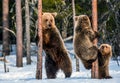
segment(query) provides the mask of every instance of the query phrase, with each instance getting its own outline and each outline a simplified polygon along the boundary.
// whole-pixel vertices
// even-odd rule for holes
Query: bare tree
[[[38,50],[37,63],[37,68],[36,75],[36,79],[42,79],[42,0],[38,0],[38,36],[39,40],[38,45]]]
[[[92,26],[94,31],[97,31],[97,0],[92,0]],[[94,78],[99,78],[98,67],[98,58],[96,61],[92,63],[91,77]],[[97,45],[97,39],[95,39],[93,43],[96,45]]]
[[[16,30],[17,34],[17,37],[16,35],[17,39],[17,50],[16,63],[17,68],[18,67],[22,67],[23,66],[22,59],[23,54],[23,50],[22,46],[23,48],[22,37],[22,22],[21,9],[21,0],[16,0],[16,28],[17,32]]]
[[[65,24],[67,21],[66,22],[67,18],[64,18],[63,21],[62,25],[63,23],[62,27],[63,25],[62,32],[62,37],[65,39],[67,36],[67,26],[66,28]],[[67,24],[66,23],[66,25],[67,25]]]
[[[5,30],[8,29],[9,29],[9,0],[3,0],[3,52],[5,56],[10,54],[9,40],[9,31]]]
[[[76,1],[72,0],[72,4],[73,14],[73,28],[75,29],[75,2]],[[78,57],[75,56],[76,60],[76,71],[80,71],[79,68],[79,61]],[[75,31],[76,30],[74,30],[74,31]],[[73,42],[74,42],[74,41],[73,40]]]
[[[27,64],[31,64],[31,60],[30,51],[30,20],[29,7],[29,0],[25,0],[25,13],[26,17],[25,22],[26,20],[26,47],[27,51],[26,49],[27,53]]]

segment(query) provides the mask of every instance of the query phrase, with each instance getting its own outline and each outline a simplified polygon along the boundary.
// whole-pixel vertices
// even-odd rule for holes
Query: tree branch
[[[73,39],[73,36],[70,36],[64,39],[63,40],[64,42],[69,40]]]
[[[4,29],[10,32],[16,37],[16,35],[14,31],[7,28],[2,28],[4,27],[0,26],[0,29]]]

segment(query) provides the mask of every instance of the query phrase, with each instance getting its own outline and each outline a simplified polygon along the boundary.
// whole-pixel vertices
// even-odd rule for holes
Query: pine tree
[[[92,0],[92,26],[94,31],[97,31],[97,0]],[[98,67],[98,58],[96,61],[92,63],[91,76],[93,78],[99,78]],[[93,43],[96,45],[97,45],[97,39],[95,39]]]
[[[73,27],[76,27],[75,26],[75,2],[76,1],[72,0],[72,4],[73,14]],[[76,71],[79,71],[79,61],[78,57],[75,56],[76,60]],[[74,29],[75,29],[76,28],[74,28]]]
[[[25,0],[25,12],[26,20],[25,18],[26,24],[26,44],[27,58],[27,64],[31,64],[31,60],[30,51],[30,20],[29,7],[29,0]]]
[[[17,32],[16,30],[17,34],[17,37],[16,35],[17,39],[16,41],[17,43],[17,49],[16,62],[16,66],[18,67],[22,67],[23,65],[22,60],[23,52],[23,48],[22,35],[22,22],[21,9],[21,0],[16,0],[16,28]]]
[[[38,49],[37,62],[36,76],[36,79],[42,79],[42,0],[38,0],[38,34],[39,40],[38,45]]]
[[[2,54],[9,55],[10,54],[9,41],[9,32],[6,30],[9,29],[9,0],[3,0],[3,11],[4,9],[3,14],[3,51],[4,53]]]

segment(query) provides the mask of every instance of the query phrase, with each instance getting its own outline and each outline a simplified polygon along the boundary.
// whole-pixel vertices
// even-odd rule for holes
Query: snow
[[[46,76],[44,65],[44,60],[45,62],[44,58],[45,59],[43,55],[43,78],[44,79],[40,80],[35,79],[36,72],[37,58],[36,54],[32,53],[31,60],[32,58],[32,62],[31,65],[26,65],[26,57],[23,57],[23,67],[16,67],[16,54],[15,56],[16,52],[15,45],[12,45],[14,50],[12,51],[14,52],[11,52],[10,56],[8,56],[6,57],[8,61],[8,63],[6,63],[7,67],[7,69],[10,71],[6,73],[4,71],[4,64],[1,60],[0,63],[0,83],[120,83],[119,81],[120,77],[120,66],[118,66],[116,61],[111,59],[109,69],[110,67],[110,75],[114,78],[112,79],[91,79],[91,70],[86,70],[83,66],[81,62],[80,63],[80,72],[76,72],[75,63],[75,59],[73,55],[74,55],[74,54],[72,43],[68,42],[66,44],[67,49],[69,50],[70,56],[72,60],[73,71],[71,76],[70,78],[66,78],[65,80],[64,76],[65,77],[62,71],[60,69],[59,72],[57,74],[57,78],[55,79],[47,79]],[[32,45],[31,48],[33,50],[37,49],[36,47]],[[0,46],[0,50],[2,47],[3,46]]]

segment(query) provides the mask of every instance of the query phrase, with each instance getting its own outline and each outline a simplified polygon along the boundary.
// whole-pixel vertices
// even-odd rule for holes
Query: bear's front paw
[[[95,38],[100,38],[100,32],[99,34],[96,30],[95,32]]]
[[[89,70],[90,69],[92,68],[92,63],[88,63],[88,61],[85,65],[84,63],[84,67]]]

